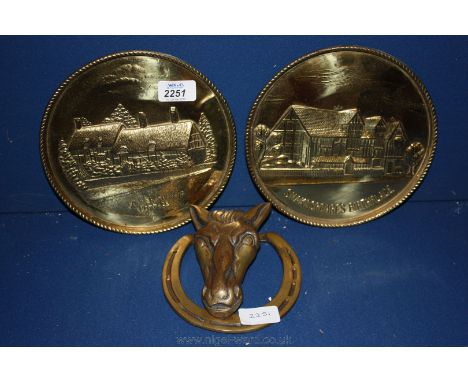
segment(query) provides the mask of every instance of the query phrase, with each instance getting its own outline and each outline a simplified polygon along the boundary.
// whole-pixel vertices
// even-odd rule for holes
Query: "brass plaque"
[[[250,114],[246,132],[246,146],[248,166],[254,181],[263,195],[279,210],[288,216],[307,224],[330,227],[355,225],[377,218],[399,205],[415,190],[428,170],[434,153],[436,140],[436,116],[429,94],[421,82],[405,65],[386,53],[362,47],[336,47],[309,54],[293,62],[278,73],[266,86],[256,100]]]
[[[68,78],[54,94],[46,109],[41,128],[41,155],[46,173],[54,189],[67,206],[83,218],[103,228],[124,233],[140,233],[159,232],[180,226],[190,220],[189,205],[209,206],[223,189],[231,172],[235,155],[235,133],[233,121],[226,102],[210,81],[194,68],[174,57],[156,52],[133,51],[113,54],[94,61],[80,69]]]

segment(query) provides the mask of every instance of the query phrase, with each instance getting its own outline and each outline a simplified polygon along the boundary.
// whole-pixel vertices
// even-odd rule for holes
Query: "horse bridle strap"
[[[187,250],[193,244],[193,235],[186,235],[179,239],[170,250],[166,258],[163,269],[162,280],[164,293],[171,306],[183,319],[196,326],[206,329],[219,332],[235,333],[250,332],[264,328],[271,324],[251,325],[242,325],[237,312],[226,318],[217,318],[209,314],[207,310],[196,304],[186,295],[181,284],[180,275],[180,268],[182,260]],[[281,286],[277,294],[266,306],[277,306],[281,318],[293,307],[299,295],[302,275],[298,257],[288,243],[280,236],[271,232],[259,234],[261,241],[268,243],[273,247],[281,258],[283,269],[283,276]]]

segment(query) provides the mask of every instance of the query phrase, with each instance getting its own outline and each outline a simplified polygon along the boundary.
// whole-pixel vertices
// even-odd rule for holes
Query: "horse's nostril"
[[[234,289],[234,293],[236,297],[237,298],[238,298],[240,293],[240,289],[239,286],[235,286]]]
[[[202,296],[205,296],[207,291],[207,287],[205,286],[204,285],[202,292]]]

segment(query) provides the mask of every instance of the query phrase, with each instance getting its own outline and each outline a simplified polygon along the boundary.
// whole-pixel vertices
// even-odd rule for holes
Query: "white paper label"
[[[182,81],[158,81],[158,100],[161,102],[188,102],[196,100],[196,82],[193,80],[186,80]]]
[[[263,324],[276,323],[280,322],[280,317],[279,312],[277,306],[263,306],[265,307],[242,309],[242,308],[238,310],[239,315],[241,324],[246,325],[254,325]]]

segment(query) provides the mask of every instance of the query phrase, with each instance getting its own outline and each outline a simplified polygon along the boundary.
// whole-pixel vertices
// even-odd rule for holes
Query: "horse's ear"
[[[251,220],[252,225],[258,230],[268,216],[271,210],[271,203],[267,202],[268,203],[264,203],[260,204],[246,212],[245,216],[250,222]]]
[[[196,205],[192,205],[189,209],[192,220],[193,223],[196,229],[198,230],[205,226],[208,222],[208,218],[209,212],[204,208]]]

